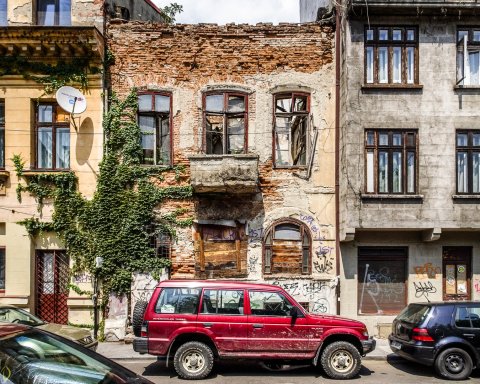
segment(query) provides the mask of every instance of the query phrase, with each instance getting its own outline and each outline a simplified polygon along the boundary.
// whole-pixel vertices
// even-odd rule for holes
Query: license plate
[[[393,348],[400,350],[402,345],[399,343],[395,341],[392,341],[391,346]]]

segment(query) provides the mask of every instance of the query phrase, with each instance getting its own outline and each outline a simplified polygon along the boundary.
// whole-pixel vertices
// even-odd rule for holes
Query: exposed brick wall
[[[170,91],[173,96],[173,151],[175,164],[184,164],[187,169],[181,183],[188,183],[190,174],[188,156],[202,152],[202,139],[203,131],[201,94],[208,87],[233,85],[243,87],[248,94],[249,151],[259,155],[259,193],[252,195],[195,196],[191,201],[181,203],[180,206],[189,208],[189,214],[196,219],[217,220],[249,220],[265,216],[269,212],[291,202],[292,198],[287,195],[296,190],[299,194],[299,205],[308,206],[305,189],[312,187],[312,180],[305,181],[294,176],[294,170],[274,170],[272,166],[272,105],[265,107],[265,99],[271,103],[273,88],[284,85],[310,88],[319,115],[329,108],[331,90],[334,86],[334,27],[329,24],[284,24],[276,26],[270,24],[218,26],[210,24],[170,26],[133,22],[109,24],[107,33],[109,48],[115,56],[115,63],[111,68],[110,80],[112,89],[121,96],[129,93],[132,87]],[[193,228],[178,230],[179,238],[173,249],[172,276],[176,278],[195,278],[195,268],[198,264],[195,251]],[[171,202],[161,208],[166,211],[179,207],[178,203]],[[168,176],[163,183],[174,182]],[[318,122],[326,118],[322,115],[317,117]]]

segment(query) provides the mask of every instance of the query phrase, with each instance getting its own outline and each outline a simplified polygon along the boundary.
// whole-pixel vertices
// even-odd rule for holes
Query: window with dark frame
[[[457,27],[457,84],[459,85],[480,86],[480,27],[473,28],[471,27]]]
[[[138,97],[138,121],[141,132],[142,160],[142,164],[149,165],[172,165],[172,144],[171,121],[171,94],[165,93],[149,92],[151,93],[141,93]]]
[[[150,235],[150,247],[155,251],[155,257],[160,258],[170,259],[171,255],[171,238],[170,234],[161,230],[153,231]]]
[[[71,0],[37,0],[37,24],[43,26],[71,26]]]
[[[6,267],[5,248],[0,248],[0,291],[6,290],[5,289],[5,278],[6,272],[5,274],[6,268]]]
[[[480,130],[464,130],[456,132],[456,166],[457,194],[480,194]]]
[[[281,168],[286,167],[305,167],[307,164],[308,138],[308,127],[310,107],[310,95],[302,93],[286,93],[274,95],[275,110],[274,143],[273,142],[274,154],[274,161],[275,167]]]
[[[296,275],[311,274],[311,238],[307,227],[302,223],[290,219],[276,222],[272,226],[266,233],[263,244],[264,261],[263,266],[264,275],[283,274]]]
[[[203,111],[205,126],[205,150],[206,154],[241,154],[247,152],[248,98],[246,94],[231,92],[223,92],[219,93],[208,93],[204,95]]]
[[[36,108],[36,167],[38,169],[63,170],[70,168],[70,115],[55,103],[39,103]]]
[[[394,315],[399,313],[407,304],[407,291],[406,287],[408,258],[408,249],[405,247],[359,247],[358,252],[358,285],[357,289],[358,307],[358,314],[385,315]]]
[[[7,26],[8,24],[7,4],[7,0],[0,0],[0,26]]]
[[[5,103],[2,101],[0,101],[0,169],[4,169],[5,167]]]
[[[366,84],[390,84],[411,85],[418,84],[418,27],[374,26],[367,27],[365,29],[365,76],[364,80]]]
[[[365,131],[365,175],[366,185],[365,192],[375,194],[417,194],[417,173],[418,163],[417,159],[418,155],[417,150],[417,130],[387,130],[381,129],[375,130],[369,129]]]

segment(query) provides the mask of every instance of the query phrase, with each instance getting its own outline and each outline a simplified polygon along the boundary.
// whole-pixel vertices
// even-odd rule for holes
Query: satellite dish
[[[57,90],[56,95],[56,99],[61,108],[68,112],[72,114],[78,114],[82,113],[86,110],[87,106],[86,99],[84,95],[80,91],[73,87],[67,86],[63,86]]]

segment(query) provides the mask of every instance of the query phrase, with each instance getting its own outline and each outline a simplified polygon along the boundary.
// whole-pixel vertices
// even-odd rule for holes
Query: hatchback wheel
[[[181,378],[189,380],[203,379],[209,375],[213,367],[214,357],[211,348],[205,344],[200,342],[187,342],[179,347],[174,356],[174,366],[177,373]]]
[[[326,347],[322,353],[321,358],[321,364],[323,369],[328,376],[333,379],[350,379],[358,375],[361,368],[361,357],[359,352],[355,346],[348,342],[341,341],[337,342],[333,342]]]
[[[469,354],[464,350],[457,348],[451,348],[443,351],[439,354],[435,361],[435,369],[438,375],[449,380],[463,380],[469,377],[472,371],[473,363]]]

